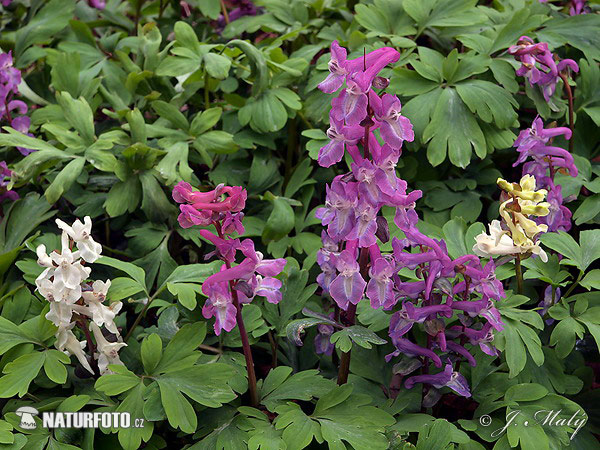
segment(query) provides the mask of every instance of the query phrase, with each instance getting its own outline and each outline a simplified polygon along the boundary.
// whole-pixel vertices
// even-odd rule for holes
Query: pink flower
[[[221,330],[230,331],[236,326],[236,308],[233,302],[227,282],[221,282],[211,283],[206,280],[202,287],[202,291],[208,298],[202,310],[202,314],[207,319],[213,317],[215,318],[214,330],[216,335],[220,335]]]
[[[415,139],[412,125],[409,119],[401,115],[401,102],[395,95],[385,94],[381,98],[371,90],[369,97],[371,106],[372,107],[376,118],[380,123],[380,129],[381,135],[385,142],[391,146],[399,149],[402,145],[404,140],[411,142]]]

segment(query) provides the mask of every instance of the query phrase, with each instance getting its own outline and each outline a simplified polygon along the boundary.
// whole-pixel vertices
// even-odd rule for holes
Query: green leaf
[[[107,395],[112,396],[120,394],[140,385],[141,379],[132,372],[123,367],[112,371],[117,373],[103,375],[97,380],[94,386],[96,390],[103,392]]]
[[[216,53],[212,53],[208,52],[210,53],[205,54],[203,58],[206,70],[211,77],[222,80],[228,76],[231,65],[231,60],[227,57]]]
[[[157,366],[159,362],[162,357],[162,340],[157,334],[153,333],[144,339],[141,346],[141,356],[144,367],[147,374],[152,374],[154,370]]]
[[[63,353],[56,350],[53,349],[45,351],[44,370],[49,379],[59,384],[64,384],[67,379],[67,370],[65,365],[70,363],[69,357]]]
[[[198,8],[199,6],[200,11],[203,15],[215,20],[219,17],[220,13],[220,4],[219,0],[205,0],[203,1],[197,2]]]
[[[9,320],[1,316],[0,317],[0,355],[5,353],[12,348],[17,345],[22,343],[31,342],[28,336],[15,324]]]
[[[95,263],[104,265],[112,267],[122,271],[130,276],[137,282],[144,292],[147,292],[145,282],[145,273],[143,269],[131,263],[126,262],[122,261],[106,256],[101,256]]]
[[[259,383],[259,392],[262,404],[271,411],[274,411],[277,406],[285,403],[289,400],[301,400],[308,401],[315,397],[319,397],[323,395],[331,389],[333,382],[319,375],[317,370],[308,370],[291,375],[292,370],[288,367],[279,367],[271,371],[263,383]]]
[[[17,61],[26,49],[35,43],[42,43],[54,37],[68,25],[69,20],[73,18],[73,14],[75,6],[75,0],[52,0],[47,3],[37,13],[26,25],[19,28],[15,37],[15,54]]]
[[[119,444],[126,450],[135,450],[140,448],[141,441],[148,442],[153,434],[154,424],[148,420],[144,420],[144,424],[143,428],[132,427],[126,428],[119,428],[118,433]],[[128,394],[122,401],[116,409],[117,412],[129,412],[133,422],[134,418],[144,418],[143,408],[144,404],[144,396],[146,389],[145,385],[138,381],[138,383]]]
[[[276,241],[286,236],[293,229],[295,222],[294,212],[288,201],[281,197],[275,197],[273,200],[273,209],[267,220],[265,227],[262,234],[262,238],[265,243],[272,241]]]
[[[33,379],[37,376],[45,361],[45,353],[35,351],[31,353],[25,354],[10,362],[4,367],[3,372],[5,375],[0,378],[0,398],[10,398],[17,395],[22,398],[28,392],[29,386]]]
[[[91,145],[95,140],[94,120],[92,111],[86,100],[82,97],[74,100],[68,92],[57,92],[56,96],[57,100],[63,111],[65,118],[70,125],[77,130],[81,137],[87,145]]]
[[[534,383],[522,383],[520,384],[512,385],[506,392],[504,397],[506,401],[513,401],[520,402],[533,401],[538,400],[544,397],[548,394],[548,389],[541,385]]]
[[[45,195],[48,202],[52,204],[59,200],[66,191],[70,188],[82,171],[86,161],[84,157],[79,157],[69,162],[60,172],[51,183],[46,190]]]
[[[472,112],[477,114],[480,119],[487,123],[494,122],[499,128],[507,128],[513,124],[517,118],[517,114],[513,109],[519,105],[509,92],[497,85],[487,81],[479,80],[470,80],[459,83],[456,87],[456,91],[464,102]]]
[[[252,97],[259,97],[268,86],[270,82],[270,78],[265,57],[255,46],[248,42],[237,39],[230,40],[228,45],[239,48],[246,56],[251,67],[252,75],[254,79],[252,86]]]
[[[145,144],[147,139],[146,124],[144,118],[142,114],[138,108],[134,108],[133,110],[127,112],[126,117],[129,124],[130,131],[133,142],[137,142]]]
[[[332,344],[334,344],[343,352],[347,352],[351,350],[352,346],[352,342],[366,349],[372,349],[372,344],[381,345],[387,343],[387,341],[381,338],[372,331],[367,328],[358,325],[354,325],[335,332],[330,339]]]
[[[219,107],[213,107],[199,113],[193,119],[189,130],[191,135],[196,136],[200,135],[204,133],[217,124],[220,119],[222,115],[222,109]]]
[[[178,331],[165,348],[161,359],[154,373],[164,373],[178,370],[192,366],[198,359],[200,355],[196,350],[198,346],[202,343],[206,335],[206,322],[195,322],[184,326]]]
[[[266,133],[278,131],[284,127],[287,121],[288,114],[281,100],[275,94],[272,90],[266,90],[260,96],[250,98],[247,102],[238,112],[238,116],[239,120],[242,125],[250,124],[251,128],[260,133]]]
[[[151,106],[160,117],[165,119],[171,123],[174,127],[186,131],[190,128],[187,120],[185,116],[181,113],[177,107],[169,103],[159,100],[152,102]]]
[[[442,163],[448,155],[452,164],[464,168],[469,164],[473,149],[481,159],[486,155],[486,149],[485,138],[476,120],[460,98],[455,89],[447,88],[442,91],[435,107],[431,121],[422,134],[425,142],[429,142],[427,152],[428,159],[432,165],[436,166]]]
[[[594,269],[586,274],[582,281],[580,282],[581,286],[582,286],[589,290],[594,289],[600,291],[600,269]]]
[[[227,132],[220,130],[212,130],[204,133],[197,137],[193,145],[199,150],[204,150],[219,154],[235,153],[239,147],[233,140],[233,135]]]
[[[168,290],[177,297],[182,306],[192,311],[196,306],[196,294],[201,294],[201,286],[196,284],[190,283],[167,283]]]
[[[116,301],[124,299],[143,291],[145,286],[140,285],[138,281],[125,277],[117,277],[119,278],[112,279],[108,294],[108,298],[112,301]]]

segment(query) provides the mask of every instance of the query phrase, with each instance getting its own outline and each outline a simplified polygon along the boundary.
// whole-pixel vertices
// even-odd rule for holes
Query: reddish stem
[[[257,408],[259,403],[257,388],[257,383],[253,359],[248,337],[242,315],[242,307],[238,299],[237,290],[234,289],[234,282],[229,280],[229,286],[233,301],[233,303],[236,308],[236,321],[238,326],[247,368],[248,380],[248,386],[251,406]],[[219,223],[215,223],[215,227],[218,234],[221,239],[224,239],[221,226]],[[229,261],[225,260],[225,264],[228,270],[231,266]]]
[[[567,94],[568,99],[569,117],[569,127],[571,131],[571,137],[569,141],[569,152],[573,154],[574,140],[574,115],[573,96],[573,92],[570,85],[569,85],[567,76],[563,73],[558,74],[563,81],[564,88]]]

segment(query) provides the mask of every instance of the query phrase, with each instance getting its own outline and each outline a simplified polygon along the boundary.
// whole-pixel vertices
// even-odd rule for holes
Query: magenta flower
[[[561,61],[557,64],[554,59],[554,55],[549,51],[547,43],[539,43],[535,44],[533,40],[526,36],[522,36],[516,45],[509,47],[508,52],[514,55],[522,64],[516,73],[519,76],[524,76],[529,82],[532,87],[537,84],[539,85],[546,101],[550,101],[550,99],[554,93],[559,77],[559,72],[569,69],[578,72],[579,68],[575,61],[568,59]]]
[[[236,326],[236,310],[227,282],[214,282],[216,283],[205,282],[202,287],[203,292],[208,298],[202,310],[202,314],[207,319],[213,317],[215,318],[214,330],[216,335],[220,335],[221,330],[230,331]]]
[[[378,209],[365,200],[361,199],[358,204],[355,210],[356,222],[353,228],[347,236],[347,239],[354,240],[358,240],[358,247],[369,247],[375,243],[377,239],[376,238],[377,225],[376,218]]]
[[[470,397],[471,395],[468,384],[464,376],[458,372],[455,372],[451,364],[446,364],[443,372],[433,375],[419,375],[408,378],[405,382],[405,387],[410,390],[415,384],[420,383],[429,384],[438,389],[445,387],[447,387],[451,389],[459,395],[465,397]]]
[[[362,129],[359,127],[346,126],[340,121],[331,116],[330,119],[331,126],[327,131],[327,136],[331,139],[330,142],[320,149],[318,156],[318,162],[323,167],[328,167],[341,161],[343,157],[346,146],[355,146],[362,134]]]
[[[358,183],[359,194],[372,205],[377,206],[380,202],[383,203],[389,196],[393,196],[396,191],[390,182],[388,175],[385,171],[377,166],[372,162],[366,159],[361,159],[351,164],[352,172]]]
[[[569,208],[563,205],[562,186],[560,185],[554,185],[551,180],[551,189],[548,189],[548,192],[546,200],[549,204],[549,214],[543,217],[536,217],[536,223],[541,224],[546,224],[548,227],[548,232],[552,232],[563,231],[568,232],[571,228],[572,225],[571,221],[572,213]]]
[[[330,285],[329,290],[331,296],[342,310],[347,310],[349,303],[356,304],[362,299],[365,291],[366,283],[360,273],[360,267],[356,260],[355,252],[351,249],[345,249],[340,254],[336,260],[336,268],[339,273]]]
[[[355,73],[373,65],[374,62],[386,54],[390,53],[391,48],[385,47],[371,52],[364,56],[351,60],[347,60],[347,52],[345,48],[341,47],[337,41],[333,41],[331,45],[331,57],[328,66],[330,73],[325,80],[317,86],[322,92],[331,94],[335,92],[342,86],[347,75]],[[383,66],[388,64],[395,61],[390,61]]]
[[[586,1],[584,0],[572,0],[571,5],[569,12],[571,16],[583,14],[586,14]]]
[[[372,91],[369,96],[371,106],[373,109],[375,117],[380,123],[380,130],[382,138],[390,145],[396,148],[400,148],[405,140],[411,142],[415,139],[412,125],[409,119],[401,115],[401,102],[395,95],[385,94],[381,98]]]
[[[99,10],[103,10],[106,6],[106,4],[105,0],[88,0],[88,5]]]
[[[264,258],[262,252],[256,252],[253,241],[250,239],[245,239],[241,244],[240,250],[241,250],[248,260],[252,261],[252,271],[268,277],[274,277],[278,275],[282,272],[287,261],[283,258],[268,260]]]
[[[346,183],[342,181],[341,176],[337,176],[330,185],[326,188],[327,192],[325,207],[317,209],[316,217],[321,219],[323,225],[327,225],[328,235],[335,240],[340,240],[340,237],[346,236],[354,228],[355,222],[355,209],[358,203],[358,192],[356,183]]]

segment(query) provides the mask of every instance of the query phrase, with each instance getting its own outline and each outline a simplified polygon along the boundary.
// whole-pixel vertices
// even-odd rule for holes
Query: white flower
[[[37,264],[43,267],[52,268],[54,267],[52,260],[52,258],[46,253],[46,249],[45,245],[39,245],[36,249],[36,253],[38,257]]]
[[[91,317],[95,324],[98,326],[104,325],[111,333],[118,334],[118,330],[114,322],[114,317],[118,314],[122,307],[122,302],[116,302],[106,307],[102,302],[106,299],[106,294],[110,286],[110,279],[105,282],[97,281],[93,282],[93,291],[87,291],[82,294],[87,306],[76,305],[75,308],[78,313]]]
[[[57,334],[57,340],[61,329],[69,329],[73,327],[72,317],[73,309],[72,305],[66,303],[60,302],[51,302],[49,312],[45,315],[46,319],[50,320],[53,324],[59,328],[59,332]]]
[[[71,305],[78,301],[82,296],[81,286],[79,284],[73,289],[66,288],[62,283],[53,282],[47,279],[43,279],[38,284],[38,290],[42,296],[51,302],[59,302]]]
[[[97,357],[99,370],[101,375],[108,373],[113,373],[108,369],[108,365],[113,364],[124,365],[119,358],[118,351],[123,347],[128,345],[123,342],[108,342],[97,325],[92,321],[91,326],[96,341],[97,351],[99,352],[94,355]]]
[[[67,354],[76,356],[81,365],[92,374],[94,373],[86,357],[86,355],[83,351],[86,345],[86,341],[79,342],[75,336],[69,329],[65,328],[63,329],[59,329],[57,336],[56,347],[61,351]]]
[[[90,268],[82,266],[78,259],[78,252],[73,253],[69,248],[63,248],[60,254],[54,251],[49,255],[57,266],[54,270],[54,282],[59,284],[61,283],[68,288],[73,289],[80,285],[82,281],[88,277],[91,272]]]
[[[478,256],[492,258],[499,255],[511,255],[527,253],[532,253],[540,256],[542,262],[547,262],[547,254],[540,246],[529,239],[521,245],[516,245],[506,231],[502,230],[499,220],[493,220],[489,226],[489,235],[484,232],[475,237],[476,243],[473,247],[473,252]]]
[[[92,223],[90,216],[85,216],[83,224],[78,218],[71,227],[60,219],[56,219],[57,226],[65,232],[76,244],[82,258],[88,263],[92,263],[98,259],[102,251],[102,246],[98,243],[94,241],[91,235]]]

